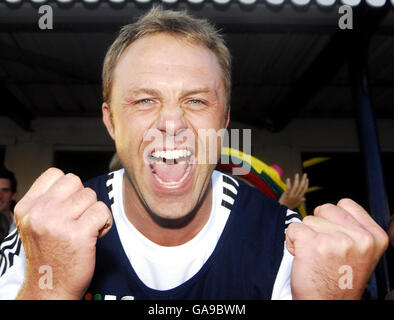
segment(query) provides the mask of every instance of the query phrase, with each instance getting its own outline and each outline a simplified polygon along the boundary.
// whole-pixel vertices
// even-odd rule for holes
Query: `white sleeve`
[[[15,299],[23,284],[25,279],[25,255],[22,242],[16,229],[6,237],[0,247],[0,300],[13,300]]]
[[[291,283],[291,272],[292,268],[293,256],[289,252],[284,244],[284,253],[274,285],[271,300],[292,300]]]
[[[285,242],[284,245],[284,251],[282,259],[275,281],[271,298],[271,300],[292,300],[291,283],[291,274],[293,261],[293,257],[287,249]],[[297,213],[288,209],[286,214],[285,227],[286,225],[285,234],[289,225],[294,222],[297,223],[302,223],[301,218]]]

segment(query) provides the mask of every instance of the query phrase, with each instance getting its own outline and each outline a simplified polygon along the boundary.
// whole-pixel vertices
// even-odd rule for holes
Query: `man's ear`
[[[11,200],[16,201],[17,197],[17,193],[16,192],[12,194]]]
[[[110,107],[105,101],[102,105],[102,118],[103,122],[106,127],[109,134],[114,141],[114,129]]]
[[[225,124],[224,128],[227,128],[229,124],[230,120],[230,104],[227,108],[225,118]]]

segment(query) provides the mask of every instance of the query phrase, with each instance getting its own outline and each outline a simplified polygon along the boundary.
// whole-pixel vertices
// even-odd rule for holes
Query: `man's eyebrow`
[[[217,99],[218,97],[217,91],[212,89],[213,88],[206,87],[202,87],[204,88],[199,88],[188,90],[184,90],[181,95],[183,97],[184,97],[196,94],[206,93],[210,94],[214,94]]]
[[[150,88],[136,88],[126,91],[126,92],[124,96],[126,98],[130,96],[142,94],[145,94],[153,96],[161,96],[160,92],[158,90]],[[191,95],[204,93],[213,94],[214,94],[217,99],[218,95],[217,91],[212,89],[213,88],[206,87],[202,87],[200,88],[193,89],[187,90],[183,90],[181,93],[181,97],[183,98]]]
[[[152,96],[156,96],[160,95],[158,90],[153,89],[149,88],[134,88],[136,89],[131,89],[127,91],[126,92],[124,96],[125,97],[127,97],[131,95],[147,94]]]

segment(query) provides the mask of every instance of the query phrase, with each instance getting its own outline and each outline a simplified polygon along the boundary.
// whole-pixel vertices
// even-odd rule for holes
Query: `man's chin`
[[[179,213],[175,216],[167,213],[172,211],[168,210],[167,212],[156,212],[152,210],[147,210],[152,219],[154,220],[156,224],[160,225],[162,227],[172,229],[176,229],[181,228],[185,226],[191,222],[195,216],[197,212],[197,208],[194,208],[193,210],[187,211],[183,214]]]
[[[204,188],[204,192],[201,197],[197,199],[190,196],[183,198],[179,198],[173,199],[175,203],[165,203],[164,201],[160,201],[159,202],[157,198],[154,205],[143,202],[146,210],[149,214],[153,221],[162,227],[166,228],[175,229],[184,227],[192,221],[200,209],[206,199],[208,192],[208,188]]]

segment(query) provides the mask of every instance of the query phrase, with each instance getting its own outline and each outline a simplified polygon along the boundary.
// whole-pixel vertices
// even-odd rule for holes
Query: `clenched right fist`
[[[110,211],[104,203],[97,200],[96,194],[92,189],[84,187],[78,176],[71,174],[64,174],[60,169],[50,168],[37,179],[26,194],[18,203],[15,208],[15,218],[25,251],[26,259],[25,281],[17,298],[22,299],[80,299],[88,287],[92,278],[95,265],[96,243],[98,238],[106,234],[112,225],[112,216]],[[39,280],[42,275],[39,271],[41,266],[49,266],[52,271],[52,289],[39,287]]]

